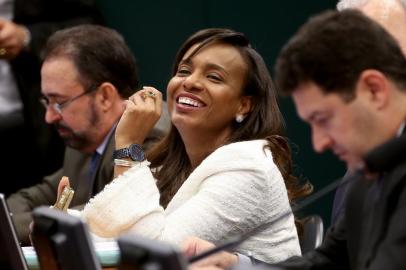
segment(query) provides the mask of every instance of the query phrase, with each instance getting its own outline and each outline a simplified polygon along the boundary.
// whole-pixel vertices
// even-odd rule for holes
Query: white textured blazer
[[[269,263],[278,262],[294,255],[300,255],[300,249],[297,235],[284,181],[268,149],[264,150],[265,140],[255,140],[229,144],[219,148],[206,158],[190,175],[164,210],[159,203],[160,195],[149,167],[149,162],[145,161],[131,168],[115,179],[87,204],[80,215],[88,224],[92,232],[101,237],[116,237],[122,233],[133,232],[148,237],[179,244],[189,236],[196,236],[218,244],[231,237],[243,234],[265,224],[279,220],[239,246],[238,252]]]

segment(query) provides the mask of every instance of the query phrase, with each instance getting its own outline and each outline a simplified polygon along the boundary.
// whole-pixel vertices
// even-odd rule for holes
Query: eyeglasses
[[[74,101],[98,89],[98,86],[91,86],[88,90],[63,102],[61,103],[51,102],[49,98],[45,96],[42,96],[39,101],[45,108],[46,109],[48,109],[50,107],[59,114],[61,114],[63,109],[65,108]]]

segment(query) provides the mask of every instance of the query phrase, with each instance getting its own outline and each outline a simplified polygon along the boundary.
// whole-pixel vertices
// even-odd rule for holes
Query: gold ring
[[[143,97],[145,100],[148,96],[149,97],[155,100],[156,96],[156,95],[155,93],[151,91],[148,91],[143,93]]]
[[[3,56],[7,54],[7,50],[4,48],[0,48],[0,56]]]

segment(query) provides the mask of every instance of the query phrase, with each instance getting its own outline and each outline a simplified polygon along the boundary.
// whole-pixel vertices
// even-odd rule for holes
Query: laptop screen
[[[34,226],[32,235],[32,239],[36,253],[37,253],[39,262],[42,269],[56,269],[60,270],[73,269],[101,270],[100,261],[97,258],[90,236],[87,229],[86,224],[77,217],[71,216],[64,212],[46,207],[40,207],[33,210],[33,214]]]
[[[4,195],[0,193],[0,269],[9,270],[27,270],[28,268],[18,241],[14,226],[10,217],[9,209],[8,209]]]
[[[186,263],[180,251],[169,244],[155,240],[153,240],[134,234],[129,234],[120,237],[118,240],[118,244],[120,249],[120,260],[119,269],[132,270],[147,269],[162,270],[166,269],[179,270],[183,270],[187,268]]]

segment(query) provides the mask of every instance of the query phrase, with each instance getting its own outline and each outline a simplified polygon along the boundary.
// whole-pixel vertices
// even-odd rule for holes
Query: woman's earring
[[[237,123],[241,123],[244,119],[244,116],[240,114],[236,115],[235,119]]]

